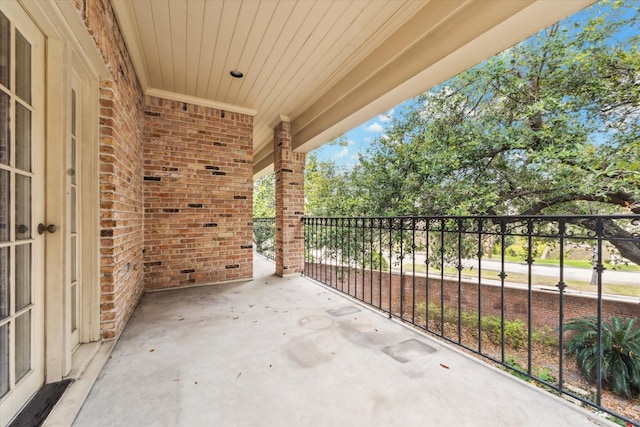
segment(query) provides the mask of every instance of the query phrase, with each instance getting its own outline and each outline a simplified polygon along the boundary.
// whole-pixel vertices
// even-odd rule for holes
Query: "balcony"
[[[330,426],[381,425],[458,425],[489,426],[590,425],[607,422],[596,415],[486,364],[397,320],[393,319],[345,294],[301,276],[284,278],[273,276],[274,264],[260,256],[255,256],[254,280],[247,282],[147,293],[128,324],[75,422],[75,426],[150,425],[305,425]]]
[[[621,399],[612,392],[611,370],[605,355],[608,329],[612,318],[635,319],[637,329],[639,296],[637,267],[630,267],[624,257],[640,247],[638,215],[612,216],[458,217],[352,218],[305,218],[305,275],[437,338],[577,403],[602,411],[636,425],[640,419],[637,398]],[[574,320],[591,318],[594,326],[594,368],[590,382],[581,373],[574,356],[566,351],[574,333],[571,329]],[[275,254],[269,232],[275,225],[268,219],[255,219],[255,248],[268,256]]]

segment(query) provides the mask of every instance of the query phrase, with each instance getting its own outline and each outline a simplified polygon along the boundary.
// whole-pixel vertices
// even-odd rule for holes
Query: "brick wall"
[[[75,0],[75,5],[114,79],[101,81],[100,95],[101,279],[101,329],[103,338],[113,338],[119,334],[142,294],[145,285],[152,289],[252,278],[252,117],[223,111],[153,98],[144,106],[144,98],[109,0]]]
[[[151,97],[147,97],[145,109],[144,151],[145,249],[144,260],[145,286],[148,290],[251,278],[253,274],[252,219],[253,178],[252,174],[253,132],[253,120],[251,116]]]
[[[405,275],[401,293],[400,275],[395,273],[390,277],[388,272],[349,270],[333,266],[306,263],[305,272],[316,279],[386,311],[390,311],[399,316],[402,300],[403,318],[408,320],[423,313],[428,291],[428,302],[440,306],[442,295],[447,308],[457,310],[459,304],[462,311],[478,313],[478,284],[471,282],[461,282],[459,289],[457,280],[442,280],[430,277],[428,289],[425,285],[427,279],[423,276]],[[529,311],[528,300],[528,292],[527,288],[504,287],[504,301],[501,286],[484,284],[480,287],[481,303],[481,312],[483,316],[493,315],[499,316],[504,306],[505,320],[521,319],[526,325]],[[559,292],[552,290],[532,290],[531,299],[531,316],[534,329],[555,330],[559,325]],[[597,315],[597,299],[591,296],[565,293],[563,297],[563,310],[565,320]],[[603,317],[615,316],[630,317],[638,317],[640,303],[634,302],[602,299]]]
[[[304,226],[301,220],[304,213],[304,171],[306,154],[292,151],[291,126],[290,122],[281,122],[274,130],[274,160],[275,182],[276,224],[276,274],[281,276],[302,273],[304,266]]]
[[[143,96],[113,11],[109,0],[75,0],[76,6],[96,44],[113,79],[100,81],[100,179],[101,231],[101,333],[104,339],[114,338],[120,333],[142,294],[143,286],[142,252],[143,248],[142,133]]]

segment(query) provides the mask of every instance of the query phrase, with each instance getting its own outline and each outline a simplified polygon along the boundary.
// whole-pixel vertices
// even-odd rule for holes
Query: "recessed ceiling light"
[[[232,70],[231,72],[230,70],[230,75],[235,78],[241,78],[245,75],[241,72],[236,70]]]

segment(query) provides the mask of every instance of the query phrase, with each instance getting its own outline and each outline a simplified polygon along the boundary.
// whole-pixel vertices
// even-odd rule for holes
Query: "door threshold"
[[[69,374],[64,378],[76,379],[80,378],[101,347],[101,341],[87,343],[78,345],[72,354],[72,368]]]
[[[70,379],[66,379],[59,382],[46,384],[40,389],[14,419],[9,425],[9,427],[38,427],[42,425],[57,403],[72,382],[74,381]]]
[[[92,357],[84,363],[79,363],[76,370],[75,360],[71,375],[75,373],[77,376],[53,409],[43,424],[45,426],[63,426],[68,427],[72,424],[80,410],[99,375],[103,367],[108,360],[112,350],[115,345],[116,339],[111,341],[92,343],[97,345]],[[73,355],[74,359],[82,346],[80,346]],[[85,353],[81,353],[77,355],[79,358]],[[89,347],[88,351],[94,347]]]

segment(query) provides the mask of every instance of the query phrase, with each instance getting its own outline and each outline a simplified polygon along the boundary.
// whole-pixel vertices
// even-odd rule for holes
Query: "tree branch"
[[[633,213],[640,214],[640,201],[637,197],[630,193],[618,192],[613,193],[607,193],[601,196],[572,193],[565,194],[546,200],[540,200],[521,213],[523,215],[537,215],[543,210],[557,204],[579,200],[584,201],[592,201],[618,205],[629,209]]]
[[[640,240],[637,239],[637,234],[635,235],[622,227],[612,220],[601,221],[602,229],[602,235],[608,237],[605,239],[619,250],[621,256],[628,259],[636,264],[640,264]],[[599,234],[598,225],[598,221],[594,219],[569,219],[568,222],[588,229]]]

